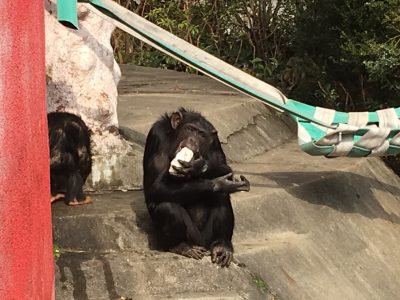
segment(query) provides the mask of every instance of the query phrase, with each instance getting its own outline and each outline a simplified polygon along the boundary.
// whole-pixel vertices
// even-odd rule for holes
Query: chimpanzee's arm
[[[50,169],[54,171],[58,170],[59,171],[66,170],[70,171],[71,170],[73,171],[78,168],[74,159],[73,155],[71,153],[64,151],[59,150],[61,149],[55,149],[51,151],[50,164]]]
[[[227,164],[225,155],[221,147],[221,145],[218,139],[217,139],[207,155],[206,161],[207,165],[207,170],[204,174],[204,177],[210,179],[222,176],[232,172],[232,170]]]
[[[168,173],[170,163],[165,147],[167,146],[168,134],[162,126],[158,124],[150,130],[147,138],[143,163],[144,173],[144,187],[146,196],[146,200],[154,203],[167,202],[186,203],[194,193],[209,192],[213,192],[213,185],[210,179],[198,179],[189,181],[175,178]]]
[[[144,174],[144,185],[146,202],[158,203],[165,202],[186,203],[201,193],[210,193],[214,192],[231,193],[249,189],[249,184],[247,180],[237,181],[232,180],[231,168],[227,165],[225,157],[218,139],[216,139],[209,152],[204,158],[207,164],[207,170],[198,176],[183,178],[178,178],[168,172],[170,165],[170,157],[168,157],[168,152],[171,142],[170,137],[173,136],[168,130],[168,126],[159,121],[151,129],[147,137],[143,162]]]
[[[188,203],[193,196],[202,193],[210,192],[214,192],[214,184],[212,180],[199,178],[194,180],[186,180],[172,177],[173,175],[168,174],[168,170],[166,170],[159,175],[150,187],[148,187],[146,196],[150,197],[154,202],[173,202],[182,204],[183,203]]]
[[[215,164],[211,164],[208,167],[207,171],[205,172],[203,177],[206,178],[211,179],[219,177],[227,174],[232,173],[232,169],[226,164],[218,164],[220,165]]]
[[[182,204],[187,203],[193,200],[197,201],[198,197],[195,196],[207,193],[232,193],[240,191],[249,191],[250,185],[245,177],[241,176],[241,181],[232,180],[232,172],[222,176],[211,179],[199,178],[192,180],[182,180],[175,178],[166,171],[165,173],[161,174],[153,183],[153,184],[145,189],[146,198],[154,203],[167,202],[173,202]]]

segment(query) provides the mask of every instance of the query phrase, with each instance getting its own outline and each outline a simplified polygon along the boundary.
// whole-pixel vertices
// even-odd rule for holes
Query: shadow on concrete
[[[115,282],[110,263],[104,255],[100,254],[64,253],[57,259],[56,263],[58,267],[60,276],[60,281],[63,285],[62,289],[68,289],[67,285],[67,279],[66,268],[70,271],[72,276],[73,294],[74,299],[84,300],[88,300],[90,299],[87,293],[87,280],[85,276],[84,266],[86,261],[95,260],[102,264],[106,287],[108,293],[109,299],[121,299],[121,296],[117,292]],[[62,295],[57,295],[57,299],[62,297]],[[101,275],[97,280],[101,281]]]
[[[274,182],[294,197],[315,205],[324,205],[344,213],[354,213],[362,215],[371,219],[379,218],[393,223],[400,224],[400,216],[386,211],[374,194],[374,190],[385,191],[390,193],[395,197],[400,197],[400,189],[399,187],[384,183],[372,178],[349,172],[335,171],[328,171],[324,172],[276,172],[260,173],[242,172],[243,175],[247,175],[262,176]],[[256,184],[251,185],[257,187],[276,188],[276,184]]]
[[[130,128],[122,126],[120,126],[119,129],[119,131],[121,135],[124,139],[128,141],[133,142],[143,147],[145,146],[147,136]]]
[[[153,226],[152,221],[148,212],[145,204],[144,201],[135,201],[131,202],[131,207],[133,212],[136,217],[136,225],[140,232],[145,234],[147,238],[148,246],[149,250],[160,250],[159,246],[158,245],[155,231]]]
[[[110,263],[106,256],[108,252],[96,252],[96,249],[101,249],[105,248],[104,241],[99,241],[93,232],[88,233],[89,229],[97,226],[92,222],[97,222],[97,219],[88,217],[90,218],[84,218],[77,222],[81,229],[62,227],[65,224],[53,222],[53,235],[54,243],[62,249],[68,249],[61,252],[60,256],[56,261],[59,277],[59,282],[55,285],[61,286],[61,291],[57,288],[57,292],[56,299],[63,299],[63,295],[62,290],[71,290],[74,299],[85,300],[91,300],[87,291],[90,290],[92,284],[105,285],[109,299],[120,299],[121,297],[117,292],[116,284],[112,268]],[[96,203],[91,205],[79,207],[79,208],[68,206],[61,202],[52,204],[52,215],[56,210],[58,214],[64,214],[73,217],[82,213],[96,210]],[[87,262],[94,260],[100,266],[103,272],[103,276],[99,276],[95,278],[86,278],[85,274],[89,274]],[[72,245],[77,245],[80,239],[82,245],[86,245],[86,247],[93,249],[94,253],[84,253],[80,251],[69,250],[68,243],[71,243],[72,236],[76,237],[73,240]],[[55,227],[56,225],[59,231],[63,232],[63,237],[68,245],[63,245],[63,241],[58,240],[54,236],[59,236]],[[113,232],[106,230],[102,235],[109,235]],[[71,293],[66,291],[67,295]],[[110,240],[116,239],[111,237]]]

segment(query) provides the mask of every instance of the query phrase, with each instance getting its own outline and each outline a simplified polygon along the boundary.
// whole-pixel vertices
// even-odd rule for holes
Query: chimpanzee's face
[[[197,157],[205,156],[208,152],[210,148],[213,141],[213,133],[199,123],[183,123],[177,128],[178,132],[178,136],[177,139],[179,143],[176,150],[176,153],[180,151],[182,148],[186,147],[193,151],[195,159]]]
[[[173,143],[172,155],[175,156],[182,148],[186,147],[193,151],[195,159],[201,157],[206,158],[215,140],[219,143],[217,136],[217,132],[211,123],[206,120],[205,118],[198,114],[189,112],[184,109],[180,109],[172,114],[170,117],[171,126],[175,132],[173,139],[176,143]]]

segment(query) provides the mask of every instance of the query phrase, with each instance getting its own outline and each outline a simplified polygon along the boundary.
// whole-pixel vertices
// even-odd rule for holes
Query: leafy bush
[[[288,0],[278,1],[273,6],[269,1],[257,0],[235,0],[231,1],[217,0],[208,1],[196,0],[173,0],[169,1],[155,0],[147,0],[132,9],[154,23],[214,55],[249,72],[262,79],[270,80],[274,77],[278,77],[276,70],[285,52],[284,43],[288,40],[282,36],[288,35],[288,28],[285,24],[286,20],[292,18],[291,10],[294,6]],[[118,62],[123,63],[128,63],[187,71],[193,70],[136,40],[126,38],[120,31],[116,31],[112,40]],[[127,6],[135,6],[130,0],[120,0],[120,4]]]
[[[400,7],[397,0],[381,1],[365,1],[347,0],[333,1],[316,0],[312,1],[302,1],[296,8],[296,30],[292,36],[294,56],[303,57],[310,57],[320,68],[320,72],[327,75],[321,77],[319,84],[322,94],[315,93],[322,98],[316,97],[309,99],[311,103],[322,105],[327,104],[335,108],[347,110],[370,110],[389,106],[398,105],[400,96],[400,54],[399,50],[400,34]],[[322,86],[327,86],[331,89],[331,93],[324,93]],[[336,95],[336,99],[332,99],[332,95]]]

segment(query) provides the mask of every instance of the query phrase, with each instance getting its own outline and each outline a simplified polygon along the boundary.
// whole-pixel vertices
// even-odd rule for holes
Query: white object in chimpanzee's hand
[[[193,151],[186,147],[184,147],[179,151],[175,157],[171,162],[169,170],[170,175],[171,174],[177,174],[177,171],[172,167],[174,166],[177,168],[181,168],[182,166],[179,162],[178,160],[189,162],[191,161],[194,155]]]

